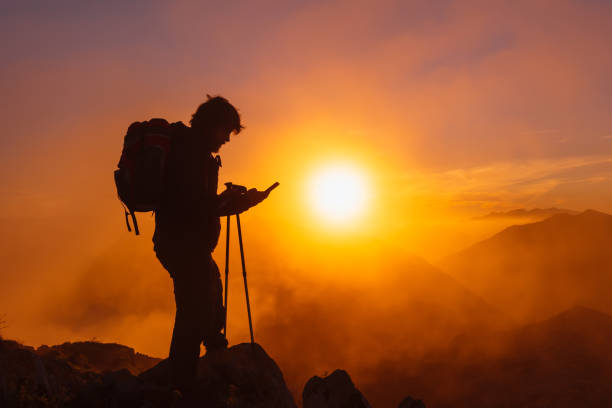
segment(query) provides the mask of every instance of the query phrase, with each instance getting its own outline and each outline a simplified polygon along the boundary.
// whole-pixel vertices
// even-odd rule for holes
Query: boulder
[[[175,406],[253,408],[265,407],[296,408],[295,402],[285,383],[282,373],[277,365],[258,344],[243,343],[222,351],[218,351],[204,356],[199,360],[197,383],[191,392],[185,395],[179,394],[172,397],[165,396],[177,402]],[[162,387],[164,383],[168,383],[169,367],[166,359],[156,366],[142,374],[138,377],[150,386]],[[158,387],[157,392],[163,393]]]
[[[84,342],[67,342],[63,344],[49,347],[45,345],[39,347],[36,351],[40,356],[60,360],[65,360],[74,368],[80,371],[90,371],[98,373],[127,369],[131,374],[136,375],[154,366],[162,360],[154,358],[135,352],[134,349],[115,343],[102,343],[91,341]]]
[[[221,400],[226,402],[228,406],[237,408],[248,407],[262,407],[295,408],[296,406],[292,396],[286,385],[281,371],[277,365],[258,344],[244,343],[232,347],[224,351],[218,351],[210,355],[206,355],[200,360],[198,377],[199,385],[198,389],[214,391],[221,396]]]
[[[312,377],[306,384],[303,391],[303,408],[371,408],[370,404],[355,386],[347,372],[343,370],[336,370],[331,374],[323,378],[316,376]]]
[[[137,376],[133,375],[133,370],[137,370],[151,361],[134,354],[131,349],[121,346],[85,344],[44,347],[38,351],[15,342],[0,339],[0,407],[26,407],[33,406],[54,408],[58,407],[144,407],[151,408],[184,407],[241,408],[252,407],[297,408],[286,385],[281,370],[258,344],[240,344],[202,357],[199,362],[197,381],[190,391],[182,393],[170,385],[167,359],[163,360],[155,366]],[[96,348],[108,357],[108,362],[93,353]],[[120,369],[103,370],[113,364]]]
[[[398,408],[425,408],[425,407],[424,403],[420,400],[415,400],[412,398],[408,396],[399,404]]]

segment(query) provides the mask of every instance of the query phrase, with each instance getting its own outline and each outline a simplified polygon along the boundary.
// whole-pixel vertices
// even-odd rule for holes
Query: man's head
[[[208,95],[208,100],[200,105],[192,117],[190,121],[191,126],[201,140],[205,149],[211,152],[217,152],[224,143],[228,142],[231,132],[238,134],[243,128],[240,122],[240,116],[236,109],[224,98],[220,96],[212,97]]]

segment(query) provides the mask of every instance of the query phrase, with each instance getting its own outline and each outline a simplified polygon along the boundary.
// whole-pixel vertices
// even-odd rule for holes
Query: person
[[[174,286],[176,313],[169,355],[170,376],[178,387],[187,387],[195,380],[201,342],[206,348],[207,353],[227,348],[227,341],[221,330],[224,324],[225,314],[222,297],[222,286],[218,268],[211,255],[218,242],[220,231],[220,217],[242,212],[264,200],[268,193],[252,189],[242,193],[229,189],[218,195],[218,173],[221,162],[219,156],[213,156],[233,136],[243,129],[238,111],[224,98],[208,96],[208,100],[201,104],[193,115],[188,126],[180,122],[171,124],[172,132],[172,146],[168,156],[164,178],[164,187],[159,206],[155,214],[154,250],[158,259],[171,276]]]

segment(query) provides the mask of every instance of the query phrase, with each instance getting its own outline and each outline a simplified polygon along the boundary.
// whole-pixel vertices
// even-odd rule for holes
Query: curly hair
[[[240,121],[240,116],[235,107],[228,102],[228,100],[220,96],[213,96],[207,95],[207,101],[201,104],[193,115],[190,121],[191,128],[200,129],[211,129],[223,126],[226,130],[235,132],[237,134],[244,128]]]

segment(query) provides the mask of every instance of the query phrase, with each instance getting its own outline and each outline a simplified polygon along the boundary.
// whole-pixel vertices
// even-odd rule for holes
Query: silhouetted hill
[[[444,408],[533,407],[606,407],[612,399],[612,356],[609,352],[612,348],[612,316],[585,307],[575,307],[549,319],[505,332],[475,332],[457,337],[450,348],[420,360],[382,363],[370,371],[373,381],[362,385],[361,389],[368,398],[382,400],[384,396],[400,390],[423,399],[430,406]]]
[[[583,307],[575,307],[550,319],[518,329],[499,341],[501,351],[493,353],[491,357],[478,358],[478,354],[483,355],[482,350],[472,356],[473,366],[467,365],[462,372],[469,378],[480,378],[483,382],[476,382],[472,391],[473,397],[467,399],[490,401],[501,399],[509,406],[573,407],[606,406],[612,399],[612,358],[610,352],[612,348],[612,316]]]
[[[577,215],[559,214],[540,222],[510,227],[490,238],[444,260],[441,264],[442,268],[464,285],[504,312],[523,321],[531,321],[547,317],[578,304],[582,304],[611,313],[612,309],[612,254],[610,247],[612,241],[612,216],[591,209]]]
[[[528,219],[534,221],[543,219],[558,214],[577,214],[580,212],[571,210],[552,207],[544,209],[536,208],[528,210],[526,209],[518,209],[502,212],[492,212],[482,216],[473,217],[474,220],[484,220],[507,219]]]
[[[612,316],[606,313],[582,306],[575,306],[549,319],[528,325],[516,331],[517,335],[525,340],[530,339],[536,339],[538,340],[549,337],[546,341],[558,341],[562,343],[567,347],[572,347],[573,345],[569,338],[573,336],[576,340],[581,339],[590,342],[584,346],[599,348],[603,345],[612,345]]]

